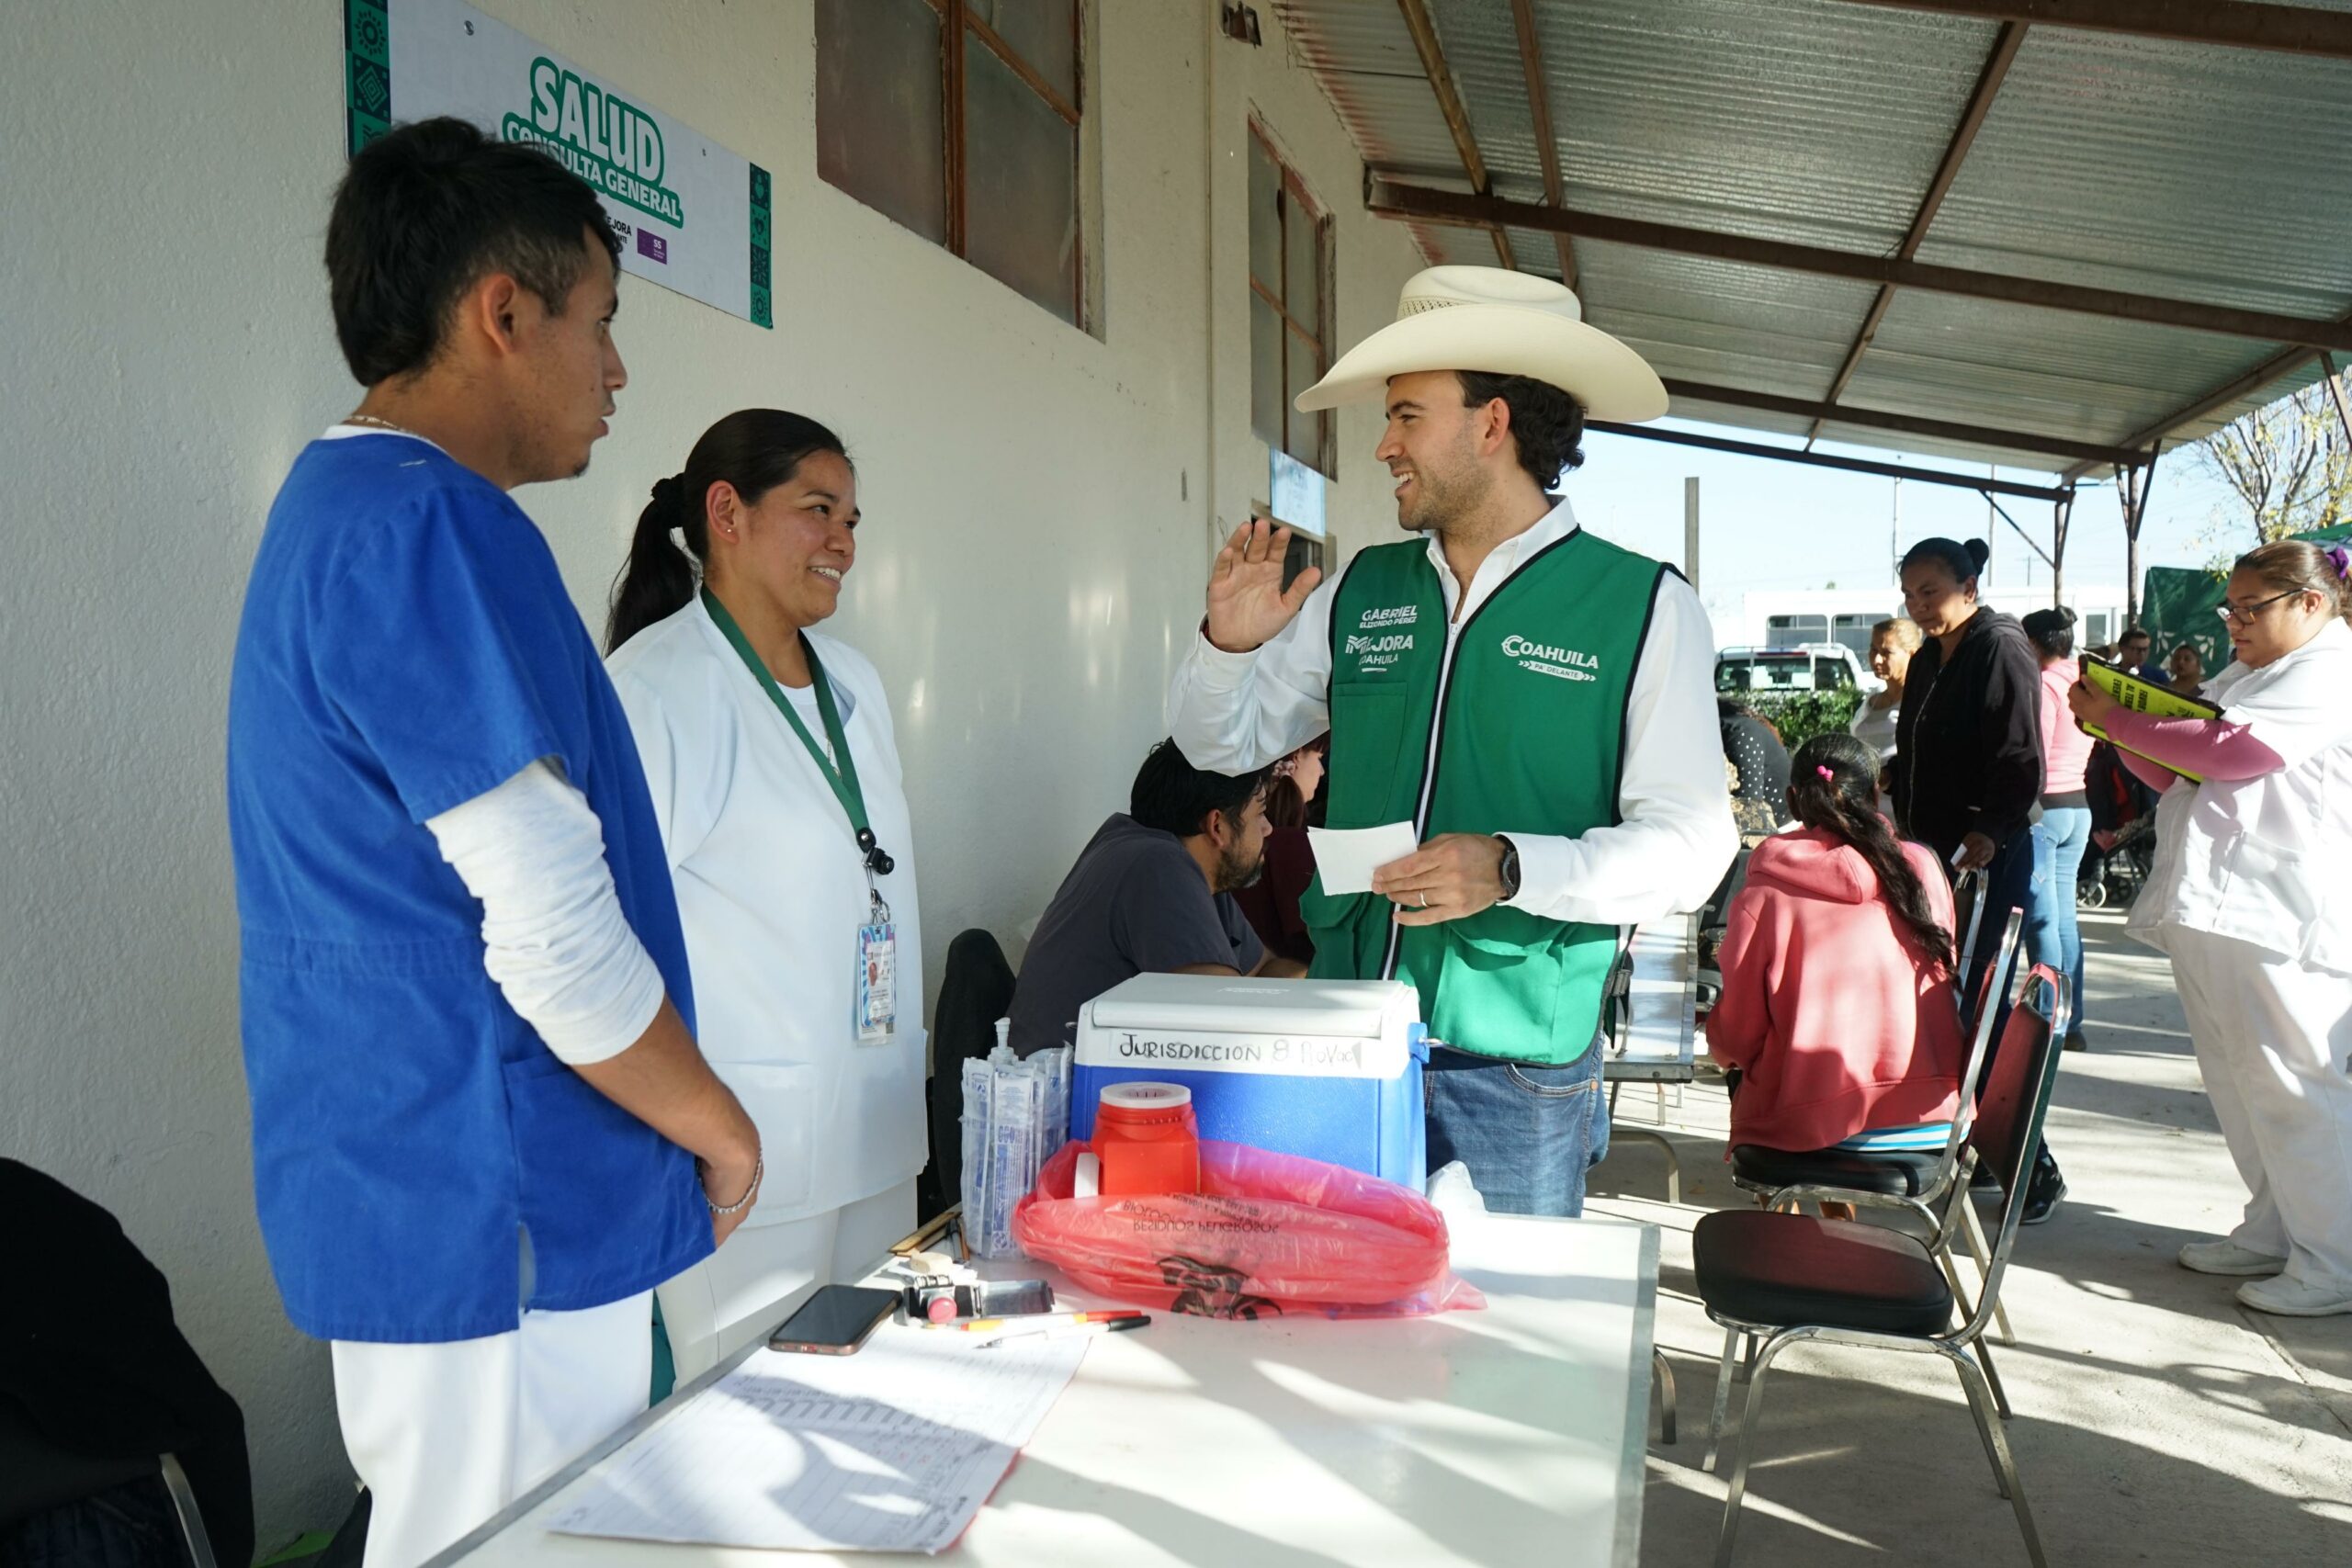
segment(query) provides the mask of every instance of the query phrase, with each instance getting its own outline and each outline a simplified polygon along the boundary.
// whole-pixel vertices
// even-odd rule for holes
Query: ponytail
[[[628,555],[611,590],[606,641],[608,654],[650,626],[679,611],[693,600],[708,560],[708,495],[714,483],[729,483],[745,506],[755,506],[769,490],[792,479],[803,459],[823,451],[848,458],[841,439],[824,425],[798,414],[770,409],[744,409],[723,417],[698,439],[682,473],[657,480],[636,525]]]
[[[1876,782],[1880,761],[1878,750],[1845,732],[1818,735],[1802,745],[1791,761],[1790,804],[1803,825],[1832,834],[1860,852],[1878,878],[1881,893],[1900,922],[1909,930],[1930,962],[1950,972],[1957,967],[1952,935],[1934,919],[1920,880],[1903,852],[1901,844],[1876,808]]]
[[[606,653],[612,653],[640,631],[683,608],[695,596],[698,582],[697,563],[705,556],[705,520],[699,516],[689,519],[684,502],[684,475],[672,475],[657,481],[636,525],[628,557],[612,587],[606,635]],[[688,541],[683,548],[671,538],[673,531],[684,531]]]

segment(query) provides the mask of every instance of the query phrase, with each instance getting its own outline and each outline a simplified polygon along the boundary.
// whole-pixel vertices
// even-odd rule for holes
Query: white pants
[[[831,1211],[775,1224],[741,1227],[709,1258],[660,1286],[658,1293],[680,1386],[750,1343],[771,1333],[820,1285],[861,1278],[915,1227],[915,1182],[910,1179],[893,1189]]]
[[[2227,1145],[2252,1195],[2231,1240],[2254,1251],[2287,1258],[2286,1274],[2299,1282],[2352,1292],[2352,980],[2299,964],[2245,942],[2171,927],[2164,932],[2199,1066]]]
[[[525,1312],[516,1331],[476,1339],[424,1344],[332,1343],[338,1418],[351,1461],[372,1495],[364,1568],[412,1568],[449,1545],[646,1409],[651,1376],[650,1294],[647,1292],[603,1307],[570,1312]]]

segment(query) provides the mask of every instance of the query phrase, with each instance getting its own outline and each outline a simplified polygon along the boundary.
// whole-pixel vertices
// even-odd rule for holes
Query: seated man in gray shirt
[[[1299,976],[1304,966],[1267,953],[1230,894],[1259,876],[1269,827],[1264,809],[1266,769],[1234,778],[1193,769],[1171,740],[1161,740],[1148,753],[1132,788],[1129,813],[1111,816],[1089,842],[1042,917],[1026,953],[1011,1006],[1011,1043],[1019,1055],[1074,1042],[1077,1019],[1085,1004],[1138,972]]]

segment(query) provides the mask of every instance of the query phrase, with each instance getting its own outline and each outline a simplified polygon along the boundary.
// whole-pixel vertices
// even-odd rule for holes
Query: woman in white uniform
[[[837,436],[811,420],[776,410],[741,410],[718,422],[694,446],[684,473],[656,483],[613,593],[607,666],[635,734],[673,874],[685,937],[702,1050],[750,1113],[761,1134],[764,1176],[752,1214],[715,1256],[660,1288],[659,1298],[681,1382],[775,1326],[814,1286],[857,1275],[915,1225],[914,1180],[925,1158],[920,936],[914,852],[888,699],[872,664],[844,643],[809,629],[833,615],[856,560],[856,477]]]
[[[2185,1245],[2179,1262],[2200,1272],[2247,1277],[2238,1300],[2266,1313],[2314,1316],[2352,1312],[2352,906],[2339,868],[2352,832],[2352,553],[2290,540],[2256,548],[2235,562],[2222,610],[2237,659],[2203,694],[2224,709],[2220,718],[2158,719],[2127,710],[2081,682],[2067,693],[2077,719],[2108,731],[2132,770],[2162,791],[2154,864],[2126,928],[2169,953],[2202,1075],[2231,1153],[2252,1194],[2241,1224],[2225,1238]]]

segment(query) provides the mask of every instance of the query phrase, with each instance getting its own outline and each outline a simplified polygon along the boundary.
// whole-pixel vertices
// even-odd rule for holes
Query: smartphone
[[[833,1284],[820,1287],[768,1340],[771,1349],[845,1356],[859,1348],[884,1319],[895,1313],[901,1298],[898,1291]]]

